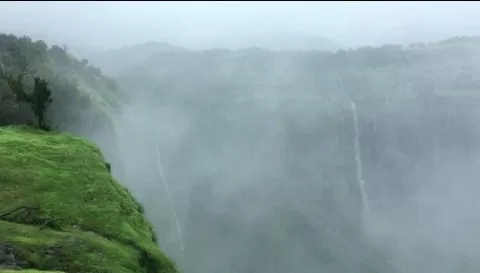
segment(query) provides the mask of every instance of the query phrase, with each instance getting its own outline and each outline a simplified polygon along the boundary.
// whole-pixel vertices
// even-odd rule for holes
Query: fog
[[[466,1],[444,2],[368,2],[330,2],[326,1],[318,2],[221,2],[167,2],[163,1],[153,2],[82,2],[51,2],[45,1],[27,2],[1,1],[0,6],[0,30],[4,32],[24,33],[59,44],[68,44],[71,48],[78,47],[84,50],[102,50],[149,41],[160,41],[193,48],[248,46],[249,38],[279,32],[299,32],[327,38],[344,47],[355,47],[367,45],[378,45],[386,43],[409,43],[444,39],[451,36],[476,35],[480,26],[480,20],[477,12],[479,3]]]
[[[65,45],[80,58],[92,58],[91,62],[108,72],[127,93],[127,98],[114,114],[115,130],[84,130],[83,134],[97,142],[112,165],[112,173],[144,206],[147,217],[153,223],[161,247],[184,273],[247,272],[275,273],[352,272],[359,273],[388,272],[478,272],[480,247],[479,237],[480,217],[477,213],[480,171],[480,101],[477,94],[480,89],[480,46],[478,39],[435,42],[450,37],[480,34],[480,5],[473,2],[147,2],[0,2],[0,30]],[[174,50],[149,52],[161,43],[170,43]],[[431,43],[404,47],[379,47],[385,44],[405,44]],[[365,47],[376,47],[338,52],[342,48]]]

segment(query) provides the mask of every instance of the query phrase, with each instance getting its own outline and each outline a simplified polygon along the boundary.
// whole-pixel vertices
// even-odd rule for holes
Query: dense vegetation
[[[114,181],[106,169],[101,153],[96,146],[85,140],[68,134],[55,132],[45,132],[23,127],[5,127],[0,129],[0,177],[2,208],[0,215],[0,230],[2,257],[0,268],[7,264],[21,268],[71,272],[122,272],[129,273],[145,272],[172,273],[176,272],[174,265],[161,253],[155,243],[155,238],[150,225],[144,218],[141,208],[127,190]],[[13,255],[9,258],[4,252],[7,247]]]
[[[17,272],[112,272],[147,272],[170,273],[177,272],[174,264],[159,251],[155,235],[143,214],[143,207],[133,199],[129,192],[112,179],[109,163],[104,162],[103,154],[89,141],[60,131],[68,131],[81,135],[85,135],[102,144],[103,153],[117,149],[114,131],[114,116],[122,97],[113,80],[103,76],[99,69],[87,65],[87,61],[79,62],[58,46],[48,47],[41,41],[33,42],[27,37],[18,38],[12,35],[0,35],[0,160],[0,197],[2,204],[0,215],[0,271],[4,269],[34,269],[51,271],[26,270]],[[100,140],[99,133],[109,134],[109,138]],[[59,130],[50,133],[51,126]],[[32,127],[21,124],[37,125]]]
[[[111,78],[104,76],[98,68],[89,65],[87,60],[79,61],[69,54],[66,48],[62,48],[56,45],[49,47],[42,41],[33,41],[28,37],[17,37],[13,35],[0,34],[0,70],[11,75],[15,79],[22,75],[20,82],[25,92],[29,93],[34,90],[36,76],[45,81],[51,91],[52,102],[46,113],[46,118],[51,124],[53,128],[83,136],[87,136],[102,146],[102,151],[108,159],[117,166],[121,166],[113,155],[117,145],[114,132],[114,119],[112,119],[124,97],[124,93]],[[3,78],[0,82],[0,126],[30,123],[34,118],[30,105],[18,100],[8,81]],[[103,136],[103,132],[108,132],[108,137]]]
[[[122,71],[116,78],[121,85],[138,91],[130,96],[138,103],[122,109],[127,128],[138,135],[134,144],[123,151],[129,175],[125,178],[137,196],[141,197],[165,247],[177,260],[185,272],[416,272],[451,272],[479,267],[470,257],[478,249],[467,242],[477,239],[445,231],[454,226],[441,220],[445,216],[454,224],[477,218],[465,213],[455,213],[462,209],[454,200],[457,192],[475,204],[473,192],[477,188],[479,140],[478,135],[479,105],[480,39],[476,37],[458,37],[436,43],[405,46],[389,45],[331,52],[270,51],[262,49],[193,51],[161,53]],[[169,210],[157,210],[168,206],[157,169],[157,160],[151,147],[159,147],[177,205],[185,240],[185,252],[179,248],[173,219]],[[371,210],[365,221],[361,213],[361,200],[356,174],[352,101],[356,104],[359,124],[361,158]],[[478,228],[478,222],[473,220],[457,229],[467,233]],[[439,244],[446,235],[456,239],[448,246]],[[170,231],[164,228],[168,218],[172,222]],[[145,184],[137,185],[138,176],[142,177]],[[136,171],[142,161],[142,172]]]

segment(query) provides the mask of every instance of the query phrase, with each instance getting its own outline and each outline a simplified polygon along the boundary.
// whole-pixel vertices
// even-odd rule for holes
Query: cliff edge
[[[119,273],[124,272],[177,273],[176,267],[158,248],[150,225],[145,218],[141,207],[134,199],[129,192],[113,179],[99,149],[88,140],[65,133],[39,131],[25,126],[0,127],[0,272],[12,272],[9,270],[21,270],[16,272],[43,272],[35,270],[62,272],[72,272]]]

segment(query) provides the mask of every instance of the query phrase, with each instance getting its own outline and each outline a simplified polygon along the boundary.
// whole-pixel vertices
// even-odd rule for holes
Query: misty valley
[[[298,272],[303,273],[476,272],[480,271],[480,215],[476,209],[480,204],[480,37],[455,37],[437,42],[331,50],[271,50],[263,48],[193,50],[160,43],[148,43],[82,56],[70,52],[68,48],[6,34],[0,35],[1,69],[25,74],[25,86],[32,85],[30,77],[41,76],[49,81],[53,100],[47,116],[55,128],[94,140],[111,166],[112,174],[143,206],[147,219],[152,222],[159,246],[184,273],[285,273]],[[17,103],[6,82],[0,81],[0,122],[2,126],[24,124],[32,118],[28,107]]]

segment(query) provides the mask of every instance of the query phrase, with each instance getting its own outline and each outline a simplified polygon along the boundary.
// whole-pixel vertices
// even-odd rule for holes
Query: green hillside
[[[49,113],[54,125],[69,131],[74,131],[85,127],[92,129],[110,124],[112,111],[117,108],[123,96],[120,90],[112,79],[103,75],[99,69],[88,65],[86,60],[78,61],[64,49],[54,45],[49,47],[42,41],[33,41],[28,37],[17,37],[13,35],[0,34],[0,68],[4,71],[10,72],[16,75],[24,72],[27,89],[33,85],[33,76],[38,76],[47,80],[55,98]],[[2,108],[0,115],[0,125],[17,124],[23,124],[29,117],[29,111],[16,102],[5,82],[0,82],[0,93]]]
[[[176,272],[174,265],[159,251],[151,227],[142,214],[142,209],[127,190],[114,181],[108,171],[99,149],[87,140],[67,134],[37,131],[26,127],[5,127],[0,130],[0,185],[2,189],[0,198],[4,204],[0,213],[0,247],[11,252],[11,263],[18,268],[72,272],[156,272],[161,273]]]

